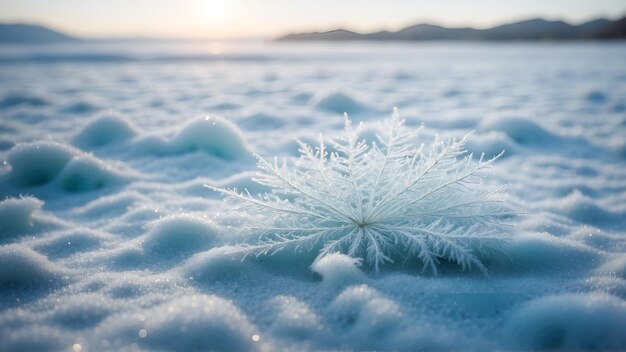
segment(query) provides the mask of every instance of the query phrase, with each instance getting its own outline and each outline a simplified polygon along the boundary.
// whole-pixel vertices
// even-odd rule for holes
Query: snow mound
[[[99,248],[109,236],[93,230],[83,229],[64,231],[54,235],[43,238],[38,243],[34,245],[34,249],[44,254],[50,258],[63,258],[78,253],[85,253]]]
[[[600,90],[590,90],[585,96],[585,100],[590,103],[599,104],[605,103],[608,99],[607,94],[604,92]]]
[[[97,190],[123,182],[124,177],[112,171],[104,162],[89,155],[85,155],[78,157],[73,157],[70,161],[58,176],[58,186],[65,191],[73,193],[79,193]]]
[[[357,346],[365,347],[368,346],[372,347],[377,346],[381,348],[400,330],[403,319],[403,315],[400,308],[396,303],[380,294],[379,292],[365,285],[347,287],[330,305],[330,312],[333,314],[339,329],[344,331],[348,336],[352,336],[351,340],[357,342]]]
[[[503,151],[505,151],[502,157],[508,157],[516,154],[517,149],[516,143],[505,133],[493,131],[474,136],[476,138],[470,138],[466,144],[467,151],[474,153],[474,155],[478,157],[484,152],[485,158],[492,158],[498,155]]]
[[[125,178],[122,174],[112,170],[110,166],[91,155],[69,146],[55,142],[45,141],[38,141],[29,143],[19,144],[10,150],[8,156],[8,161],[11,166],[11,170],[7,175],[11,183],[21,187],[31,187],[52,184],[63,191],[78,193],[101,189],[122,182]]]
[[[504,271],[523,272],[533,273],[537,275],[544,273],[558,272],[560,276],[571,275],[578,275],[582,272],[591,270],[600,262],[601,254],[592,248],[577,242],[543,233],[545,234],[521,235],[516,236],[507,247],[503,249],[505,257],[500,256],[492,258],[493,261],[490,266],[490,272]]]
[[[218,235],[217,230],[213,225],[206,221],[198,218],[184,215],[178,215],[159,220],[150,227],[143,241],[142,246],[146,252],[161,259],[174,258],[178,258],[211,248],[215,242]]]
[[[559,137],[551,133],[536,123],[523,118],[507,117],[497,117],[499,118],[489,119],[483,122],[479,126],[479,131],[498,131],[506,133],[507,135],[517,143],[523,145],[533,145],[548,142],[553,142],[559,139]]]
[[[68,334],[54,327],[32,324],[29,326],[20,328],[12,331],[0,329],[0,337],[2,340],[2,345],[3,351],[11,352],[36,351],[62,351],[68,348],[67,342],[71,337],[67,336]]]
[[[251,115],[242,119],[239,125],[245,129],[251,131],[261,131],[277,129],[285,125],[285,121],[279,118],[265,113],[259,112]]]
[[[60,283],[65,275],[65,271],[50,261],[42,255],[24,246],[15,244],[0,246],[0,290],[9,289],[40,289],[50,287]]]
[[[593,225],[599,227],[604,227],[622,223],[623,225],[626,214],[622,214],[609,211],[597,204],[591,199],[587,197],[577,190],[576,190],[559,201],[556,211],[561,213],[573,220],[586,224]]]
[[[78,329],[82,329],[95,326],[111,314],[115,305],[113,300],[100,294],[88,293],[83,293],[73,296],[72,300],[60,300],[56,305],[48,320],[64,327]]]
[[[158,295],[171,292],[173,278],[167,274],[164,275],[160,274],[156,276],[152,275],[147,275],[145,270],[139,271],[127,271],[122,275],[112,275],[109,273],[102,273],[94,275],[90,278],[89,286],[102,287],[106,297],[110,297],[119,300],[116,302],[127,302],[135,298],[141,298],[145,299],[156,298],[154,304],[162,303],[165,297]],[[153,296],[152,292],[160,292]]]
[[[92,113],[100,109],[100,107],[94,103],[86,101],[79,101],[66,106],[60,111],[63,113],[78,115],[83,115]]]
[[[226,101],[209,106],[213,110],[234,110],[240,108],[242,105],[236,102]]]
[[[354,97],[345,93],[339,92],[322,95],[315,98],[313,103],[314,107],[320,110],[328,111],[342,114],[346,112],[352,114],[371,110],[368,106]]]
[[[146,197],[136,192],[130,191],[124,191],[108,196],[96,198],[83,206],[75,209],[75,213],[87,216],[92,216],[113,215],[117,214],[121,215],[125,213],[135,204],[139,202],[149,203],[149,201]]]
[[[309,308],[307,304],[293,297],[280,295],[273,298],[268,302],[267,306],[270,310],[271,326],[271,330],[276,334],[280,336],[296,340],[303,340],[312,338],[318,334],[321,329],[317,315]]]
[[[80,152],[68,146],[53,142],[35,142],[23,144],[18,144],[9,151],[8,160],[12,168],[9,176],[16,185],[23,186],[36,186],[45,184],[50,182],[57,176],[69,162],[72,157],[79,154]]]
[[[214,248],[205,252],[199,253],[195,255],[187,261],[182,269],[184,276],[195,282],[211,282],[228,281],[239,277],[249,272],[249,265],[242,260],[241,255],[234,253],[239,249],[236,247],[223,246]]]
[[[303,104],[301,105],[308,103],[309,101],[313,96],[311,93],[305,92],[301,92],[295,94],[290,97],[290,100],[297,104]]]
[[[611,145],[608,149],[610,152],[618,158],[622,159],[626,159],[626,141],[621,140],[623,141],[616,142]]]
[[[616,276],[626,281],[626,256],[622,255],[609,260],[598,269],[598,272],[607,275]]]
[[[98,263],[102,263],[118,270],[138,270],[146,267],[150,259],[155,259],[147,257],[145,253],[140,247],[127,244],[120,248],[102,253],[98,253],[95,259]]]
[[[217,296],[195,295],[181,297],[141,312],[141,316],[135,315],[129,315],[105,322],[104,330],[110,322],[111,341],[116,341],[126,344],[120,341],[120,336],[126,336],[127,340],[133,341],[142,347],[149,349],[184,351],[249,351],[254,349],[254,345],[262,342],[253,341],[253,336],[260,339],[255,327],[251,324],[246,316],[230,301]]]
[[[0,151],[5,151],[11,149],[14,145],[15,143],[11,141],[4,140],[0,140]],[[4,132],[2,128],[0,125],[0,132]],[[626,156],[626,153],[625,154]]]
[[[623,350],[626,346],[626,335],[622,332],[626,331],[626,302],[615,297],[602,294],[565,294],[561,295],[542,297],[524,304],[511,314],[508,324],[508,332],[521,350]]]
[[[159,155],[178,155],[198,151],[202,151],[220,158],[228,160],[232,160],[245,159],[251,155],[246,144],[242,133],[236,125],[220,117],[207,117],[195,120],[183,127],[174,137],[169,140],[165,140],[157,137],[152,137],[144,139],[140,143],[141,148],[149,152]]]
[[[4,241],[26,233],[34,227],[33,218],[33,214],[40,209],[43,204],[41,200],[31,197],[25,197],[23,198],[10,198],[0,202],[0,241]]]
[[[51,103],[45,99],[41,97],[24,94],[13,93],[5,96],[0,102],[0,109],[6,109],[18,106],[23,106],[38,107],[48,105]]]
[[[400,70],[393,73],[392,78],[393,80],[398,81],[408,81],[415,80],[417,77],[413,74],[409,72],[401,70]]]
[[[73,144],[82,148],[95,148],[128,140],[136,135],[136,131],[130,122],[118,116],[112,115],[106,115],[99,117],[87,124],[79,134],[74,137]]]
[[[321,275],[325,284],[333,288],[340,288],[351,284],[360,283],[366,280],[366,278],[362,271],[358,268],[361,264],[361,260],[350,257],[344,254],[336,253],[332,253],[316,260],[311,267],[313,271]]]

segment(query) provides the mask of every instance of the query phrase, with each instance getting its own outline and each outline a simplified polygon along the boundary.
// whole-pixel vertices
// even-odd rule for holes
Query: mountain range
[[[323,32],[296,33],[277,38],[280,41],[307,41],[311,40],[324,41],[368,40],[375,41],[416,41],[439,40],[491,40],[495,41],[514,40],[575,40],[608,39],[626,39],[626,17],[614,21],[603,18],[597,19],[578,25],[574,25],[561,21],[550,21],[539,18],[501,25],[486,29],[477,29],[469,27],[451,28],[425,23],[410,26],[394,32],[386,31],[381,31],[369,33],[360,33],[339,29]],[[0,43],[20,43],[33,44],[82,41],[87,39],[68,35],[43,26],[24,24],[0,24]]]
[[[23,24],[0,24],[0,43],[31,43],[35,44],[40,43],[52,43],[78,41],[80,39],[50,29],[42,26]]]
[[[574,40],[597,39],[626,39],[626,17],[614,21],[603,18],[597,19],[578,25],[574,25],[561,21],[550,21],[539,18],[501,25],[486,29],[477,29],[469,27],[451,28],[425,23],[410,26],[394,32],[386,31],[367,33],[360,33],[339,29],[323,32],[295,33],[278,38],[279,41],[304,41],[308,40],[329,41],[363,40],[378,41],[415,41],[438,40],[491,40],[495,41],[514,40]]]

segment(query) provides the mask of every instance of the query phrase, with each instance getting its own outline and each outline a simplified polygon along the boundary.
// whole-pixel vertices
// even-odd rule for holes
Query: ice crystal
[[[443,261],[455,263],[465,269],[474,267],[486,272],[486,268],[480,260],[481,253],[494,249],[507,237],[508,229],[501,221],[510,214],[494,196],[501,189],[491,189],[481,184],[482,178],[488,175],[492,162],[498,157],[488,160],[476,159],[463,148],[466,138],[446,141],[436,138],[428,148],[416,143],[422,128],[412,129],[406,126],[395,110],[393,116],[378,126],[377,140],[370,143],[359,137],[363,124],[354,128],[346,114],[344,135],[327,146],[321,134],[316,148],[299,141],[301,157],[293,163],[275,158],[272,163],[257,155],[259,171],[254,181],[273,189],[270,193],[254,196],[246,190],[211,188],[222,193],[233,206],[230,212],[239,212],[244,220],[240,227],[253,235],[254,243],[248,243],[242,250],[249,254],[272,254],[288,248],[320,251],[318,258],[337,252],[357,258],[378,270],[382,265],[416,259],[436,274],[438,265]]]

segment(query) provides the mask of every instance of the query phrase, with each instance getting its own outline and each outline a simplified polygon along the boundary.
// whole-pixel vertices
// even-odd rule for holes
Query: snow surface
[[[626,224],[626,47],[624,43],[544,43],[311,44],[221,43],[222,54],[212,54],[216,43],[100,43],[30,48],[6,45],[0,55],[0,351],[200,350],[292,350],[323,349],[474,350],[501,349],[626,350]],[[515,220],[514,237],[501,254],[482,259],[490,276],[449,266],[436,277],[413,266],[392,265],[375,274],[354,259],[336,253],[312,264],[317,253],[284,251],[271,256],[241,258],[235,253],[241,238],[227,223],[213,219],[227,208],[219,196],[202,185],[247,188],[253,193],[267,191],[251,181],[256,166],[252,154],[293,157],[298,154],[295,138],[314,143],[320,131],[331,138],[341,133],[344,110],[367,124],[363,136],[374,140],[372,125],[388,116],[396,105],[410,126],[426,125],[425,136],[459,137],[475,129],[467,149],[493,157],[503,149],[507,152],[494,166],[493,184],[511,183],[504,200],[526,214]]]

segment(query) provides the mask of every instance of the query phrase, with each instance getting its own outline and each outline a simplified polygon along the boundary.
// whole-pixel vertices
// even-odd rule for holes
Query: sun
[[[212,21],[219,21],[224,19],[227,15],[229,11],[229,8],[227,0],[202,0],[202,12],[204,17]]]

